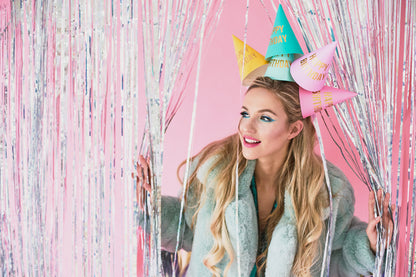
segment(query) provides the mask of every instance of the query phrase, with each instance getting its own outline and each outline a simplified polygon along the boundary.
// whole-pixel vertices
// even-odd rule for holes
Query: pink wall
[[[245,92],[245,88],[240,85],[239,73],[232,40],[233,34],[242,39],[244,35],[245,17],[246,10],[244,1],[225,1],[223,11],[217,28],[210,41],[206,41],[203,49],[198,102],[192,153],[195,154],[210,142],[224,137],[236,131],[242,99],[241,95]],[[165,144],[163,194],[176,195],[179,189],[179,183],[176,177],[176,169],[180,162],[186,159],[188,145],[194,90],[194,84],[188,86],[185,100],[167,131]],[[247,43],[255,49],[264,55],[266,52],[273,21],[276,14],[271,6],[267,8],[271,18],[268,17],[266,11],[259,1],[250,1],[247,35]],[[341,168],[348,177],[355,190],[356,202],[356,215],[366,221],[368,217],[367,203],[368,191],[365,185],[359,181],[351,171],[336,147],[326,133],[325,125],[320,124],[325,143],[326,158]],[[293,26],[295,31],[298,26]],[[285,13],[290,17],[289,13]]]

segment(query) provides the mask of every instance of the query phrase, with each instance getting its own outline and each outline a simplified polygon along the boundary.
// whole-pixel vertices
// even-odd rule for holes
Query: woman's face
[[[253,88],[247,92],[244,98],[238,130],[242,146],[242,152],[244,157],[249,160],[257,159],[271,162],[280,155],[286,155],[289,143],[292,137],[290,133],[290,125],[282,104],[278,97],[268,90],[264,88]]]

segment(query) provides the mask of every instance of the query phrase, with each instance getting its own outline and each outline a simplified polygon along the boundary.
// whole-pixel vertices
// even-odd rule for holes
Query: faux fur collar
[[[284,199],[284,213],[281,219],[275,228],[269,248],[267,264],[266,265],[266,276],[291,276],[291,270],[296,252],[297,246],[297,236],[296,219],[292,200],[287,190]],[[208,190],[213,190],[215,185],[215,177],[218,175],[220,168],[219,166],[212,169],[213,164],[217,161],[216,157],[212,157],[202,165],[197,175],[198,179],[206,184]],[[240,198],[250,192],[250,185],[256,164],[256,160],[249,160],[247,166],[239,178],[239,184],[238,193]],[[330,214],[329,207],[323,211],[322,216],[324,220],[328,218]],[[254,221],[252,225],[257,227],[257,218],[245,218],[244,220]],[[232,234],[233,230],[232,229],[228,231],[231,232],[230,237],[235,237],[235,234]],[[229,206],[235,206],[234,200]],[[255,260],[255,256],[250,259]]]

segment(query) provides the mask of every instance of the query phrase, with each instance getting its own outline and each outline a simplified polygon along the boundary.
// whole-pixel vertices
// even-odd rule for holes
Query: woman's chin
[[[242,153],[243,157],[247,160],[256,160],[257,158],[258,157],[249,153],[245,153],[244,150]]]

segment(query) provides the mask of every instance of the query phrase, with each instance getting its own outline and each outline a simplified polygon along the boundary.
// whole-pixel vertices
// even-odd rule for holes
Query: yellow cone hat
[[[250,84],[256,77],[264,75],[266,71],[269,63],[265,60],[264,56],[248,45],[246,44],[245,54],[244,51],[244,42],[239,39],[233,35],[233,39],[235,51],[239,68],[240,75],[242,82],[244,86],[249,86]],[[243,60],[244,62],[244,69],[243,66]]]

